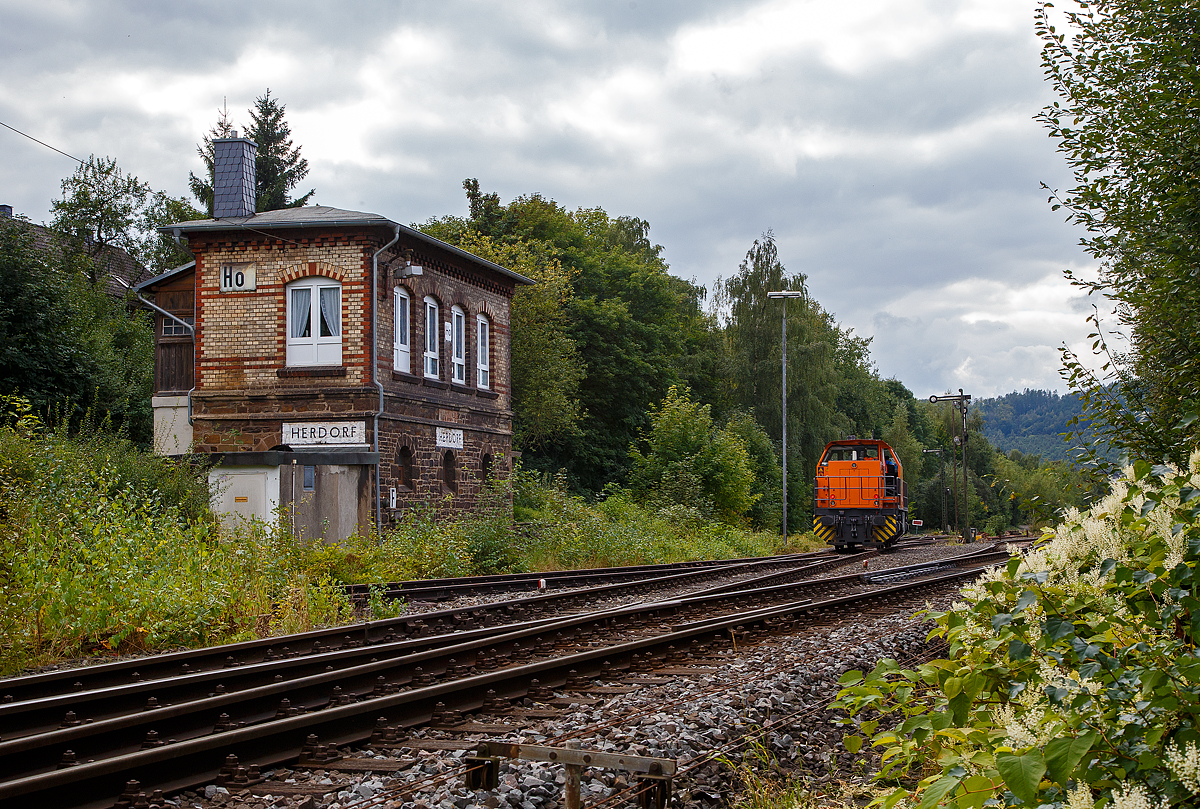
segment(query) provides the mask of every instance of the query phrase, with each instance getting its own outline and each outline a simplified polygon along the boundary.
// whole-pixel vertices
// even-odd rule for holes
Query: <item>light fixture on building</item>
[[[423,276],[423,266],[413,262],[412,251],[406,251],[403,259],[393,271],[393,278],[398,280],[415,276]]]

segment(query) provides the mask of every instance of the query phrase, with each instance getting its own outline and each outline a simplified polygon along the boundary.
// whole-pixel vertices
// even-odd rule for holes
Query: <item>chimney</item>
[[[257,146],[252,140],[237,137],[237,131],[233,130],[229,138],[214,139],[214,192],[213,215],[216,219],[253,216],[256,211],[256,158]]]
[[[0,218],[11,218],[13,211],[12,206],[8,205],[0,205]]]

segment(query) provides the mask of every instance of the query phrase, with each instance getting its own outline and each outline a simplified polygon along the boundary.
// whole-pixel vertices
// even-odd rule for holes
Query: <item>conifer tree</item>
[[[230,137],[233,131],[233,123],[228,114],[227,103],[219,112],[219,116],[215,125],[204,137],[203,142],[197,146],[197,153],[205,164],[207,179],[199,177],[189,171],[189,184],[193,195],[204,207],[210,217],[213,213],[214,194],[213,189],[213,179],[215,172],[213,139]]]
[[[251,122],[246,135],[258,145],[256,165],[257,185],[257,210],[261,212],[306,205],[316,190],[310,190],[299,198],[289,199],[289,193],[308,175],[308,161],[300,156],[300,146],[294,146],[290,136],[290,128],[285,119],[285,105],[271,97],[269,87],[263,97],[256,98],[255,106],[249,110]]]
[[[285,106],[272,97],[268,88],[264,96],[257,98],[254,106],[248,112],[251,122],[244,135],[257,144],[256,175],[256,211],[261,212],[306,205],[316,190],[311,190],[295,200],[289,198],[290,191],[308,175],[308,161],[300,156],[300,146],[294,146],[290,136],[290,128],[285,119]],[[235,130],[226,106],[220,110],[217,122],[196,149],[205,165],[207,178],[202,178],[190,173],[189,180],[193,195],[204,205],[211,217],[213,202],[214,154],[212,141],[217,138],[230,137]]]

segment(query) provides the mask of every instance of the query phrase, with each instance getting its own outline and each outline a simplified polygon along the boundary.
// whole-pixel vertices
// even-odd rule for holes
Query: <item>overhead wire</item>
[[[73,160],[83,165],[84,161],[34,137],[0,120],[0,125],[49,149]]]
[[[0,126],[4,127],[57,153],[75,161],[81,165],[86,165],[86,161],[69,154],[41,140],[0,120]],[[238,224],[240,228],[268,238],[274,239],[295,245],[300,245],[300,242],[282,237],[276,234],[269,234],[255,229],[244,224]]]

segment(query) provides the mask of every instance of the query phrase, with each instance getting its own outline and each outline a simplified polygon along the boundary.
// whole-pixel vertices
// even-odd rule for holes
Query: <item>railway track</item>
[[[797,560],[814,559],[830,555],[827,550],[808,553],[724,560],[703,560],[666,564],[462,577],[392,582],[382,582],[347,585],[344,591],[352,597],[364,598],[375,592],[389,599],[401,599],[412,602],[440,602],[464,596],[475,596],[498,593],[538,592],[568,588],[590,587],[602,584],[641,581],[684,572],[721,569],[742,564],[789,564]]]
[[[264,765],[299,757],[307,744],[344,744],[482,708],[502,706],[558,686],[585,684],[592,678],[677,663],[764,632],[788,632],[804,617],[835,611],[864,610],[917,590],[976,575],[984,565],[1002,560],[1008,553],[989,548],[953,559],[904,568],[905,581],[879,584],[880,571],[816,578],[810,576],[864,556],[809,559],[781,572],[742,563],[719,569],[673,573],[663,578],[677,581],[683,575],[694,589],[687,595],[580,612],[471,627],[443,624],[442,630],[397,639],[395,623],[385,628],[363,625],[363,641],[354,638],[337,648],[314,647],[320,639],[281,639],[241,651],[258,658],[180,674],[178,655],[161,670],[174,672],[155,679],[128,676],[118,684],[62,687],[70,677],[21,678],[3,683],[3,691],[34,695],[0,704],[0,774],[0,807],[26,805],[32,798],[55,806],[110,807],[130,779],[167,792],[215,778],[228,759]],[[739,581],[711,585],[706,574],[742,573]],[[645,582],[602,585],[601,591]],[[256,777],[245,769],[240,776],[248,782]],[[543,602],[552,595],[521,600]]]
[[[587,587],[608,583],[643,581],[682,572],[721,569],[742,564],[789,564],[793,562],[815,560],[837,556],[830,549],[811,552],[765,557],[750,557],[728,560],[701,560],[667,564],[463,577],[391,582],[381,582],[346,585],[344,589],[350,597],[365,599],[374,592],[388,599],[401,599],[412,602],[439,602],[461,597],[500,593],[539,592],[568,588]],[[937,540],[927,537],[919,537],[901,541],[893,547],[897,550],[931,544]]]
[[[318,655],[405,640],[537,620],[581,610],[595,609],[598,602],[634,598],[668,590],[692,589],[709,582],[758,576],[760,571],[780,568],[805,575],[847,564],[850,557],[823,553],[738,560],[722,565],[711,565],[574,590],[566,590],[472,605],[403,615],[397,618],[365,622],[290,635],[118,661],[73,669],[61,669],[0,681],[0,723],[4,715],[4,704],[139,683],[145,686],[156,680],[222,671],[277,660]]]

